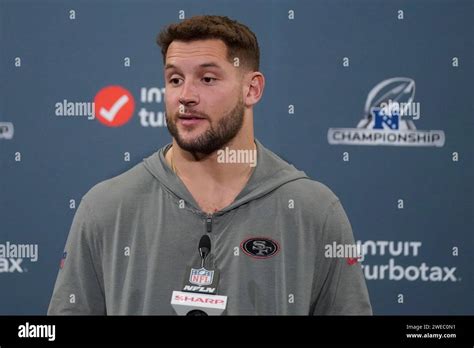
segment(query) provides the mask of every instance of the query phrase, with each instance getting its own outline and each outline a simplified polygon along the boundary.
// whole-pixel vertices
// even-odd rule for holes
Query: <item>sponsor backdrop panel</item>
[[[256,137],[270,149],[334,191],[342,201],[364,254],[361,259],[375,314],[474,314],[472,269],[473,227],[473,103],[471,81],[474,74],[474,3],[470,1],[225,1],[178,1],[0,1],[0,205],[0,314],[45,314],[57,274],[69,228],[82,196],[95,184],[127,170],[171,140],[164,121],[164,85],[161,55],[154,38],[163,26],[197,14],[224,14],[245,23],[257,34],[261,49],[261,69],[267,80],[264,97],[255,110]]]

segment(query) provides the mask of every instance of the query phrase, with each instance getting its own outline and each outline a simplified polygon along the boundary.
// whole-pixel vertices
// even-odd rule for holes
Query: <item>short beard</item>
[[[167,113],[166,117],[167,127],[171,135],[176,141],[180,148],[191,153],[196,159],[198,153],[208,155],[222,148],[232,140],[236,136],[243,126],[244,114],[244,105],[241,97],[240,97],[235,107],[218,121],[216,129],[210,122],[210,128],[206,130],[203,134],[190,141],[184,141],[180,135],[176,123],[180,113],[176,113],[173,119],[171,120]],[[204,115],[209,120],[211,119],[206,115]]]

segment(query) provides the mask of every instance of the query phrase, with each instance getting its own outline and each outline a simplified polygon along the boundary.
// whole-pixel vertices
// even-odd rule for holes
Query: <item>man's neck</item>
[[[234,142],[225,146],[223,150],[228,154],[232,154],[232,151],[245,150],[251,152],[252,156],[255,160],[253,163],[230,163],[233,159],[228,156],[219,156],[217,151],[209,155],[196,158],[190,153],[183,150],[173,140],[173,145],[167,152],[165,156],[169,166],[173,168],[202,210],[208,213],[212,213],[222,209],[231,204],[246,185],[256,165],[256,145],[253,138],[245,142]],[[220,163],[223,158],[225,163]]]
[[[245,150],[249,156],[240,156],[247,158],[253,158],[256,162],[256,145],[253,138],[233,141],[222,148],[223,152],[219,153],[216,151],[208,155],[200,154],[193,154],[180,148],[174,139],[172,146],[166,154],[166,159],[169,165],[176,169],[177,175],[182,179],[187,179],[200,182],[208,182],[208,184],[216,183],[218,186],[231,183],[235,180],[240,181],[241,178],[252,172],[252,170],[256,163],[232,163],[234,159],[229,155],[238,153],[243,154],[242,150]],[[235,160],[241,160],[244,158],[235,157]]]

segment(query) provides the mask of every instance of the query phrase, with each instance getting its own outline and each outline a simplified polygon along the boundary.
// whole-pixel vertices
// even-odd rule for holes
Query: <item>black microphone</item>
[[[173,291],[171,304],[178,315],[200,316],[213,315],[220,315],[225,310],[227,302],[227,296],[223,296],[217,295],[217,287],[219,279],[219,270],[212,265],[211,268],[204,268],[205,260],[209,256],[211,249],[211,242],[209,236],[206,234],[201,237],[199,242],[198,249],[201,259],[200,268],[195,268],[188,266],[186,270],[186,277],[184,283],[184,287],[182,291]]]
[[[208,255],[209,255],[211,248],[211,242],[209,236],[206,234],[202,236],[200,240],[198,249],[201,257],[201,267],[204,267],[205,260]]]

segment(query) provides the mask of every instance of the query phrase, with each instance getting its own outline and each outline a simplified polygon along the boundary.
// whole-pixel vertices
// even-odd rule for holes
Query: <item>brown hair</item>
[[[165,64],[166,55],[169,45],[174,41],[190,42],[195,40],[218,39],[222,40],[227,46],[227,57],[232,64],[235,57],[239,57],[239,64],[253,71],[258,71],[259,67],[260,53],[257,39],[254,33],[246,26],[225,16],[205,15],[203,16],[194,16],[179,23],[175,23],[170,25],[160,32],[157,38],[157,42],[161,49],[163,60]]]

